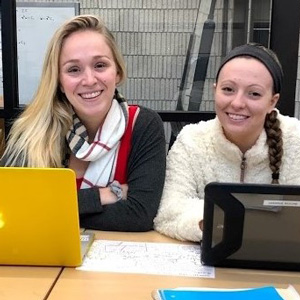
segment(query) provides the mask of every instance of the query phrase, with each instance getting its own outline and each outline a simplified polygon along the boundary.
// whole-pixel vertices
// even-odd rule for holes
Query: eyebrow
[[[226,84],[230,83],[236,85],[238,84],[236,80],[230,79],[225,79],[223,80],[219,80],[218,83],[221,84]],[[248,88],[249,87],[258,86],[256,87],[261,86],[263,85],[259,82],[257,83],[252,83],[248,85],[247,83]]]
[[[96,55],[98,56],[94,56],[93,59],[93,60],[102,59],[104,58],[109,60],[113,60],[113,58],[111,58],[106,55]],[[71,59],[67,61],[62,64],[62,66],[66,66],[64,65],[71,63],[76,63],[80,62],[80,59]]]

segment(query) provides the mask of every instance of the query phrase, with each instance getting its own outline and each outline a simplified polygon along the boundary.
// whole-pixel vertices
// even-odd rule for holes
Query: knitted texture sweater
[[[159,210],[154,222],[155,229],[160,232],[171,237],[181,240],[199,241],[203,236],[198,224],[203,218],[204,196],[204,186],[210,182],[240,182],[242,172],[246,183],[272,183],[272,173],[269,166],[268,149],[266,142],[266,132],[263,130],[255,145],[243,154],[236,145],[226,139],[217,116],[215,119],[185,126],[178,136],[167,157],[167,168],[165,186]],[[300,184],[300,123],[298,119],[278,114],[283,135],[283,155],[279,181],[280,184]],[[243,157],[247,165],[244,171],[240,170]]]

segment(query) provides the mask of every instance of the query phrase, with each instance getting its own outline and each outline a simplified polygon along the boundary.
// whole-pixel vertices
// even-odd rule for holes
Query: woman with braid
[[[128,105],[123,96],[118,92],[117,87],[125,80],[126,74],[124,61],[113,36],[100,19],[91,15],[81,15],[73,18],[65,23],[57,30],[49,44],[44,64],[41,80],[34,99],[14,123],[10,133],[6,149],[0,165],[7,166],[50,167],[54,168],[61,167],[71,168],[76,173],[80,222],[81,227],[101,230],[124,231],[147,231],[153,229],[153,220],[157,212],[165,179],[165,139],[162,121],[157,113],[149,109],[135,105]]]
[[[198,241],[202,239],[201,223],[203,215],[204,186],[212,181],[225,182],[264,183],[300,185],[300,121],[295,118],[281,115],[275,107],[279,99],[283,78],[282,68],[275,54],[270,50],[255,44],[247,44],[235,48],[225,57],[217,73],[216,80],[214,86],[216,119],[185,126],[169,152],[167,160],[167,172],[164,190],[159,210],[154,222],[155,229],[164,234],[182,240]]]

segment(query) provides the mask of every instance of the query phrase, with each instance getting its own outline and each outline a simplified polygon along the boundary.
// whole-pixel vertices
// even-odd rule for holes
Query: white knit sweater
[[[237,146],[226,139],[223,133],[220,121],[216,118],[209,121],[185,126],[178,136],[167,157],[167,170],[164,190],[159,210],[154,222],[155,229],[160,232],[171,237],[181,240],[199,241],[203,237],[198,224],[203,217],[204,191],[205,185],[212,181],[225,182],[240,182],[242,153]],[[278,114],[281,125],[283,136],[283,156],[279,180],[280,184],[300,184],[300,123],[298,119]],[[271,183],[272,179],[269,164],[268,149],[265,130],[259,137],[255,145],[244,154],[246,161],[246,168],[244,174],[244,182],[251,183]]]

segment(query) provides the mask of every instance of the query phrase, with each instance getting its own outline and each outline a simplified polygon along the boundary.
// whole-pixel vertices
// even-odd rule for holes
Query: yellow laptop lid
[[[60,266],[77,266],[81,264],[80,234],[77,195],[75,174],[71,169],[55,168],[15,168],[5,167],[0,169],[0,241],[1,245],[0,256],[0,264],[11,265],[37,265]]]

